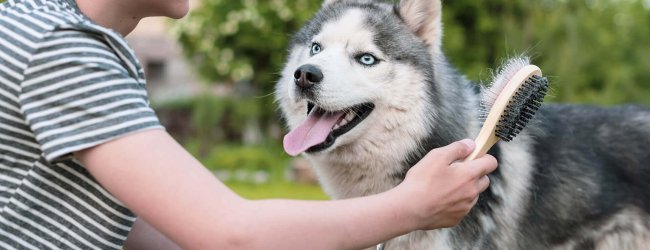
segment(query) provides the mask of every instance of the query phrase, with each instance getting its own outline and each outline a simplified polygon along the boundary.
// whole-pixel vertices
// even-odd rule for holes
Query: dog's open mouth
[[[350,131],[368,116],[374,109],[374,104],[370,103],[364,103],[339,111],[328,111],[316,106],[312,103],[308,103],[308,117],[304,122],[289,132],[284,138],[283,142],[285,151],[290,155],[295,156],[303,152],[317,152],[332,146],[338,137]]]

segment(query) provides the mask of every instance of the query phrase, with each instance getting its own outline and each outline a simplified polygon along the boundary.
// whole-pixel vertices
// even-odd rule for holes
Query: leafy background
[[[492,70],[507,58],[524,53],[531,56],[551,79],[552,89],[546,101],[604,105],[628,103],[650,104],[650,34],[646,25],[650,22],[650,0],[495,0],[489,1],[455,0],[443,2],[444,30],[444,51],[453,63],[472,80],[480,82],[489,78]],[[226,182],[238,191],[257,198],[271,197],[324,198],[317,190],[305,195],[295,194],[293,190],[309,190],[308,186],[295,188],[282,177],[291,161],[282,151],[280,143],[283,130],[271,93],[286,54],[286,45],[291,33],[296,31],[320,7],[321,1],[297,0],[242,1],[202,0],[201,5],[186,18],[172,25],[174,33],[183,46],[187,58],[192,61],[204,81],[210,84],[226,84],[235,87],[235,95],[227,97],[204,97],[183,108],[192,114],[194,131],[184,142],[210,169],[229,169],[254,168],[276,173],[269,183],[248,185],[244,182]],[[262,143],[247,143],[240,137],[251,120],[264,139]],[[266,195],[264,190],[270,190],[278,186],[285,186],[286,190]]]
[[[512,0],[479,1],[469,0],[455,0],[443,2],[445,30],[444,45],[445,51],[454,63],[473,80],[486,79],[489,75],[488,69],[493,68],[505,58],[522,53],[530,54],[536,63],[549,75],[553,76],[554,94],[548,101],[565,102],[592,103],[609,105],[627,102],[649,103],[650,85],[650,34],[646,25],[650,20],[650,0],[542,0],[538,1]],[[298,0],[246,1],[203,0],[201,7],[175,26],[179,39],[184,46],[187,54],[196,64],[201,75],[209,82],[227,82],[233,84],[244,81],[253,84],[253,93],[262,96],[269,94],[282,64],[289,35],[310,17],[320,5],[320,1]],[[258,105],[267,105],[272,98],[264,98]]]

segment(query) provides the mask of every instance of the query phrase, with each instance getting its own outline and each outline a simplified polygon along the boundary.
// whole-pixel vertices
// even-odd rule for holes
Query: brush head
[[[482,107],[484,111],[489,110],[486,114],[483,125],[475,141],[477,146],[474,150],[465,160],[471,160],[483,155],[496,143],[500,140],[509,141],[513,139],[524,127],[531,119],[540,107],[544,97],[548,90],[548,82],[546,78],[542,77],[542,72],[537,66],[528,64],[529,62],[527,58],[516,58],[504,66],[495,77],[490,87],[483,89]]]
[[[542,76],[541,70],[537,67],[530,64],[529,58],[525,57],[516,57],[508,60],[497,72],[493,77],[490,85],[482,89],[481,107],[483,112],[484,125],[491,129],[494,129],[495,136],[504,141],[511,141],[526,125],[533,117],[540,106],[548,90],[548,82],[546,78]]]
[[[548,79],[539,75],[532,75],[520,86],[511,98],[503,112],[496,126],[495,135],[505,141],[511,141],[526,125],[533,117],[541,105],[548,90]]]

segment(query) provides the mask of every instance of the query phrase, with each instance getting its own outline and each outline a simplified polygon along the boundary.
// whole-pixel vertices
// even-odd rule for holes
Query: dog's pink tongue
[[[313,146],[324,142],[334,126],[340,118],[341,113],[327,114],[322,114],[318,112],[312,112],[303,123],[285,135],[283,142],[284,148],[287,153],[292,156],[296,156]]]

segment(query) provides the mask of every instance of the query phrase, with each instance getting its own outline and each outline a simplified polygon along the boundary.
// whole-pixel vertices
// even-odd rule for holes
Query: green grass
[[[234,182],[226,182],[226,185],[241,196],[248,199],[271,199],[275,198],[288,199],[313,200],[328,200],[329,198],[318,185],[301,184],[297,183],[283,182],[274,182],[266,184],[257,184]]]

